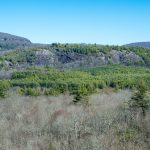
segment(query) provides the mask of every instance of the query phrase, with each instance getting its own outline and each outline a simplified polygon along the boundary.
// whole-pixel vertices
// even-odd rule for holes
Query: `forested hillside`
[[[122,64],[128,66],[140,66],[149,67],[150,65],[150,53],[149,49],[134,47],[128,48],[130,47],[110,46],[89,45],[73,44],[55,44],[55,43],[50,45],[50,46],[46,48],[42,48],[18,49],[19,50],[10,51],[4,54],[0,57],[0,67],[3,68],[25,68],[31,66],[37,66],[44,67],[44,66],[62,69],[82,68],[87,67],[85,68],[107,65],[118,64]]]

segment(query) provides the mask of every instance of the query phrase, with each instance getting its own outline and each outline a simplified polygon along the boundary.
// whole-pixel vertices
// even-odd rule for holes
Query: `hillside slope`
[[[25,38],[9,34],[0,32],[0,48],[1,52],[3,50],[10,50],[19,48],[23,48],[28,47],[32,44],[31,41]]]
[[[140,48],[133,48],[114,46],[102,46],[90,45],[70,44],[53,44],[48,48],[34,48],[17,50],[9,52],[4,55],[0,57],[0,66],[3,66],[15,68],[17,67],[22,68],[32,66],[36,66],[45,67],[43,66],[58,68],[64,68],[66,69],[92,67],[107,65],[114,64],[121,64],[129,66],[144,66],[149,67],[150,65],[150,52],[148,49]]]
[[[68,69],[75,68],[93,67],[105,65],[116,64],[121,64],[131,66],[131,65],[142,66],[150,67],[150,53],[149,49],[147,49],[140,47],[132,47],[130,44],[126,46],[105,46],[93,44],[62,44],[58,43],[46,44],[36,44],[25,38],[12,35],[5,33],[1,33],[0,31],[0,68],[5,67],[11,67],[15,68],[18,67],[23,68],[21,67],[36,66],[45,66],[57,68],[64,68]],[[148,47],[148,42],[147,45]]]

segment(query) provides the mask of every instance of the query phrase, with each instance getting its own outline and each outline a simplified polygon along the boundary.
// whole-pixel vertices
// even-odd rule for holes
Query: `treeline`
[[[34,68],[30,68],[24,71],[16,72],[13,73],[10,81],[1,81],[1,83],[4,82],[9,82],[10,87],[18,87],[17,90],[18,93],[24,95],[38,96],[41,95],[58,95],[62,93],[69,93],[74,96],[74,101],[78,101],[82,99],[83,99],[87,100],[89,95],[96,92],[100,89],[104,88],[109,87],[117,89],[131,88],[136,88],[137,83],[141,81],[142,80],[146,83],[147,87],[150,87],[150,69],[141,68],[137,68],[121,66],[117,66],[113,65],[114,66],[109,66],[90,69],[77,70],[63,71],[58,70],[49,68],[39,68],[41,69]]]

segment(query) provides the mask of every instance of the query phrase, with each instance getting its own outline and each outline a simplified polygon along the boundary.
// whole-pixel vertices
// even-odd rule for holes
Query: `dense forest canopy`
[[[108,87],[114,88],[117,89],[124,89],[129,88],[131,89],[136,88],[138,82],[143,81],[146,83],[147,87],[150,87],[150,69],[146,68],[138,67],[130,67],[118,65],[112,65],[110,66],[106,66],[94,68],[85,69],[71,70],[60,70],[52,68],[34,68],[36,67],[29,68],[23,71],[15,71],[12,75],[10,80],[1,80],[1,85],[0,83],[1,88],[4,87],[4,91],[6,91],[6,87],[8,90],[8,83],[11,88],[16,87],[17,87],[17,91],[19,94],[35,96],[44,95],[60,95],[58,94],[69,92],[70,94],[75,96],[75,100],[79,100],[83,99],[87,97],[91,94],[96,92],[101,89]]]

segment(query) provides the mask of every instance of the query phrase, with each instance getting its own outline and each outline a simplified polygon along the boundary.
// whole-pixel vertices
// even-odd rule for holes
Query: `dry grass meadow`
[[[138,113],[135,114],[129,110],[126,103],[130,98],[132,94],[130,90],[123,90],[116,92],[104,92],[100,94],[95,94],[90,97],[90,101],[88,106],[84,104],[76,104],[76,105],[72,103],[73,97],[68,95],[61,95],[57,97],[48,97],[44,96],[36,97],[22,97],[15,94],[5,99],[0,101],[0,150],[147,150],[150,148],[148,138],[147,132],[149,127],[149,121],[148,114],[144,122]]]

